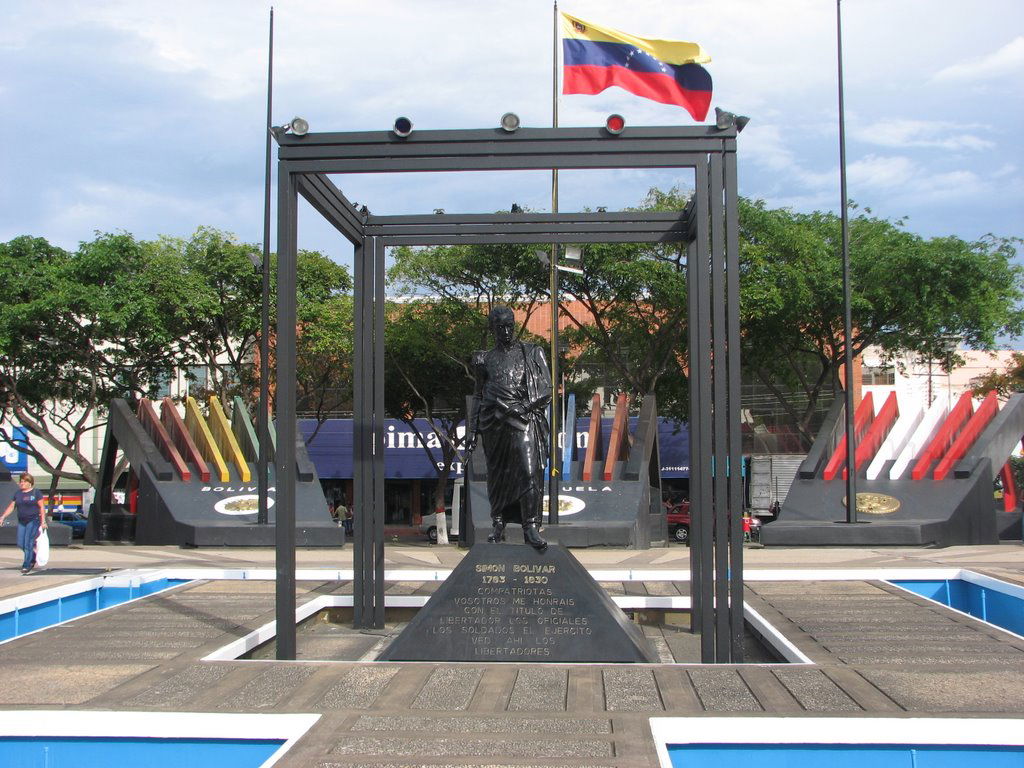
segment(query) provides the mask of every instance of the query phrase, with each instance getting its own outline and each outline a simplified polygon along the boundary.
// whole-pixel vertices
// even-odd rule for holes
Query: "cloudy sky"
[[[251,243],[261,241],[268,5],[244,0],[0,1],[0,242],[28,233],[71,249],[98,231],[128,231],[146,240],[161,234],[187,236],[199,225],[213,225]],[[924,235],[1024,235],[1022,80],[1024,73],[1024,2],[1017,0],[843,0],[849,191],[851,199]],[[315,131],[384,130],[401,114],[423,129],[491,127],[510,109],[529,126],[551,125],[552,6],[549,0],[332,0],[279,0],[275,5],[275,124],[301,114]],[[639,35],[698,41],[711,53],[714,104],[753,118],[740,138],[740,193],[799,210],[839,209],[836,73],[835,2],[828,0],[562,0],[562,11]],[[346,195],[379,213],[495,211],[516,203],[543,211],[551,205],[549,173],[336,178]],[[564,172],[561,209],[633,206],[651,186],[688,185],[677,172]],[[628,125],[692,125],[689,114],[612,89],[598,96],[561,97],[561,126],[599,126],[611,111],[625,115]],[[352,252],[308,209],[300,216],[300,244],[347,262]]]

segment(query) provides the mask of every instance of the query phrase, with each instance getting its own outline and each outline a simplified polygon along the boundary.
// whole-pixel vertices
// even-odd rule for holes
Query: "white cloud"
[[[952,150],[966,150],[977,151],[994,148],[995,143],[977,135],[977,131],[989,130],[986,126],[975,124],[959,124],[942,121],[933,121],[898,118],[878,121],[874,123],[856,126],[851,132],[854,137],[863,142],[889,147],[931,147]]]
[[[0,138],[19,152],[0,159],[0,176],[11,183],[0,194],[8,231],[74,240],[91,237],[93,229],[128,229],[145,238],[161,232],[187,235],[198,223],[218,226],[250,239],[260,232],[268,6],[245,0],[92,0],[86,3],[4,0],[4,23],[0,25],[0,108],[7,114],[29,114],[49,130],[26,133],[9,120]],[[1007,30],[1024,29],[1023,0],[991,0],[967,6],[955,0],[860,0],[842,5],[852,198],[886,216],[914,209],[915,222],[937,229],[959,215],[965,236],[1009,229],[1009,189],[1020,197],[1022,108],[1014,90],[1001,84],[1002,99],[983,92],[983,78],[1020,70],[1024,36],[1007,43]],[[385,130],[399,113],[412,117],[417,129],[490,127],[504,111],[516,111],[528,127],[551,124],[551,0],[429,0],[375,0],[370,4],[329,0],[278,0],[275,4],[275,122],[303,115],[316,131]],[[636,34],[699,41],[713,56],[714,104],[753,118],[739,140],[740,192],[800,210],[835,210],[838,203],[836,112],[835,4],[813,0],[650,0],[626,5],[619,0],[566,0],[565,10]],[[541,174],[391,179],[368,176],[342,184],[372,206],[390,210],[493,210],[515,202],[545,208],[550,182]],[[694,124],[681,109],[646,101],[614,87],[601,95],[560,98],[562,126],[599,126],[610,112],[623,113],[629,126]],[[690,173],[611,171],[564,175],[564,210],[573,205],[634,205],[651,184],[689,183]],[[101,167],[100,157],[116,148],[118,164]],[[952,96],[949,83],[974,78]],[[911,194],[929,205],[904,205]],[[1003,112],[998,121],[987,116],[994,105]]]
[[[742,146],[743,156],[767,169],[778,170],[791,167],[796,160],[795,155],[786,140],[786,134],[780,126],[774,125],[763,125],[751,123],[742,135]]]
[[[119,184],[93,178],[63,178],[46,194],[46,205],[40,220],[50,241],[63,247],[74,249],[80,240],[92,239],[94,232],[128,231],[141,239],[152,239],[162,234],[188,236],[198,225],[207,225],[239,234],[242,239],[255,239],[252,233],[258,233],[262,211],[254,208],[252,200],[232,192],[181,197],[175,189],[162,188],[156,184]],[[182,221],[191,222],[186,227],[177,226]]]
[[[918,170],[910,159],[900,156],[885,156],[869,155],[848,164],[847,169],[848,182],[851,187],[866,187],[872,189],[884,189],[902,186],[912,179]]]
[[[895,200],[912,201],[916,203],[961,200],[968,201],[985,192],[986,183],[978,173],[972,170],[960,169],[937,171],[903,156],[889,156],[869,155],[849,164],[848,171],[850,194],[852,198],[867,201],[890,198]]]
[[[940,70],[934,76],[935,81],[975,81],[1012,75],[1018,75],[1024,72],[1024,36],[1019,36],[988,55],[951,65]]]

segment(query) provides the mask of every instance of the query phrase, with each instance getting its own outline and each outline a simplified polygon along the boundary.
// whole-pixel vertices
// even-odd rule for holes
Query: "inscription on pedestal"
[[[522,546],[477,544],[382,656],[383,660],[523,661],[656,661],[639,628],[633,625],[568,551],[552,545],[544,554]]]
[[[556,644],[568,638],[593,635],[593,628],[587,616],[578,615],[576,598],[557,595],[553,585],[559,577],[557,565],[517,563],[477,563],[474,569],[472,581],[475,594],[457,597],[453,602],[462,615],[452,615],[435,628],[438,634],[463,634],[468,636],[473,657],[484,659],[550,658]]]

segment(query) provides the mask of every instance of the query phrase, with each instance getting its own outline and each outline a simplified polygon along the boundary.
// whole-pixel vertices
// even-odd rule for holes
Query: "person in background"
[[[18,478],[19,487],[8,506],[0,517],[0,526],[13,511],[17,509],[18,522],[17,535],[17,543],[24,553],[21,574],[28,574],[35,565],[35,543],[40,529],[47,530],[44,495],[34,488],[34,478],[29,473],[21,473]]]
[[[337,510],[338,508],[339,519],[341,519],[344,530],[347,537],[352,537],[353,533],[353,524],[354,516],[352,510],[345,504],[344,500],[339,500]]]

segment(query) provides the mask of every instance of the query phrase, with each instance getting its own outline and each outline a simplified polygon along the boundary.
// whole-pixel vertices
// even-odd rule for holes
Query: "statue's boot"
[[[538,534],[536,523],[532,522],[523,525],[524,542],[541,552],[545,551],[549,544]]]
[[[505,519],[500,514],[492,516],[492,521],[493,529],[487,540],[491,543],[499,543],[504,540]]]

